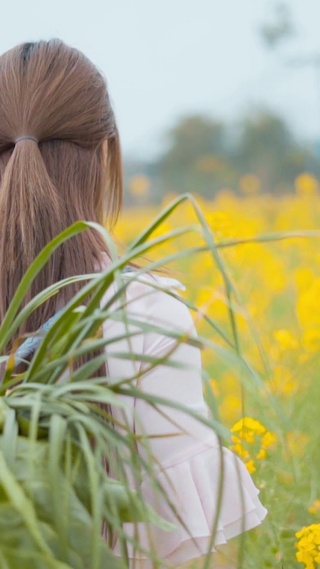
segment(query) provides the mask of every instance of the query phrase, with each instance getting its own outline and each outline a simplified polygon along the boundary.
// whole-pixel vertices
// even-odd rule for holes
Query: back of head
[[[0,320],[1,322],[18,284],[31,262],[47,243],[70,224],[80,219],[104,222],[104,212],[111,222],[116,218],[121,204],[122,187],[121,157],[118,133],[105,82],[98,70],[82,53],[57,40],[21,44],[0,57],[0,290]],[[68,241],[55,252],[50,261],[34,282],[27,300],[51,284],[67,276],[92,272],[102,251],[107,247],[96,232],[88,231]],[[31,316],[20,332],[35,330],[55,311],[56,299],[51,299]],[[101,158],[102,144],[107,140],[107,163],[105,167]],[[76,290],[69,288],[64,293],[66,301]]]

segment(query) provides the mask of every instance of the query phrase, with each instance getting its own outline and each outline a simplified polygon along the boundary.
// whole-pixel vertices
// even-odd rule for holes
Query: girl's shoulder
[[[179,281],[172,277],[153,272],[142,272],[140,268],[126,267],[122,272],[121,278],[128,283],[128,287],[133,291],[158,291],[166,293],[167,292],[177,290],[184,290],[187,288]]]
[[[157,303],[160,301],[168,301],[168,295],[178,302],[179,298],[179,291],[184,291],[186,288],[180,281],[170,276],[153,272],[145,272],[142,267],[135,267],[127,265],[122,271],[120,275],[112,284],[108,295],[114,293],[115,289],[120,289],[122,282],[124,286],[124,291],[128,300],[128,304],[139,301],[144,301],[146,305]],[[105,254],[101,268],[102,271],[110,268],[111,261]]]
[[[172,277],[161,275],[157,273],[141,273],[140,269],[131,270],[122,273],[122,279],[126,285],[126,292],[128,303],[134,303],[138,301],[144,305],[147,312],[153,308],[161,311],[161,307],[165,305],[174,306],[182,304],[182,299],[180,295],[180,291],[185,291],[185,286],[179,281]]]

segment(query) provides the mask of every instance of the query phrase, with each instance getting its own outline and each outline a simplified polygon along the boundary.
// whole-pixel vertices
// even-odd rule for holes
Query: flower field
[[[213,393],[218,417],[231,434],[226,443],[243,459],[261,493],[261,500],[270,512],[263,525],[241,537],[239,565],[245,569],[277,568],[281,569],[320,568],[320,356],[320,193],[317,182],[311,175],[303,174],[297,180],[292,194],[278,197],[256,193],[254,184],[244,184],[243,193],[237,196],[226,190],[219,193],[213,201],[204,201],[196,195],[196,200],[213,235],[222,265],[207,251],[203,251],[204,238],[201,232],[193,228],[197,220],[192,204],[184,201],[158,229],[157,236],[181,227],[190,227],[190,231],[157,247],[156,253],[150,252],[149,259],[170,254],[173,258],[182,251],[193,250],[166,265],[169,272],[186,286],[185,298],[199,309],[193,312],[199,335],[209,340],[202,353],[206,393],[211,401]],[[145,206],[125,211],[116,228],[116,237],[123,243],[129,242],[158,214],[159,208]],[[226,291],[226,277],[233,287],[231,300]],[[172,200],[171,196],[165,199],[164,207]]]

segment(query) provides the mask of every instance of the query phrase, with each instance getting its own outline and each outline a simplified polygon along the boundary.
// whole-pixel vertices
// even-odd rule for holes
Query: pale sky
[[[298,35],[276,54],[266,51],[260,39],[256,28],[271,15],[275,0],[51,0],[16,0],[11,3],[2,3],[1,16],[0,53],[21,42],[57,37],[82,50],[105,74],[115,109],[125,153],[149,157],[163,147],[165,133],[181,115],[194,112],[206,112],[219,119],[232,120],[253,107],[265,104],[284,114],[296,132],[307,138],[320,138],[320,69],[317,87],[315,71],[311,68],[296,69],[284,63],[296,56],[320,53],[320,0],[289,0]]]

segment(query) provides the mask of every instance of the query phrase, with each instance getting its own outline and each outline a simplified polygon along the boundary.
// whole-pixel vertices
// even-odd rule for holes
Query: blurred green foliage
[[[190,115],[179,120],[167,135],[167,144],[163,154],[152,162],[127,162],[126,197],[128,205],[139,202],[144,203],[160,201],[165,193],[195,192],[210,199],[221,189],[230,189],[237,192],[241,186],[242,176],[252,175],[258,178],[261,191],[276,194],[291,193],[294,181],[298,175],[306,171],[320,177],[320,166],[315,147],[302,141],[297,140],[290,128],[283,118],[267,110],[258,110],[250,113],[235,124],[227,124],[205,115]]]

